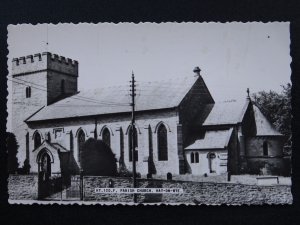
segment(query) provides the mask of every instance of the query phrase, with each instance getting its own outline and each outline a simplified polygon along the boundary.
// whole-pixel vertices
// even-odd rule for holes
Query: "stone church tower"
[[[25,159],[29,159],[29,151],[34,150],[29,148],[30,144],[29,143],[33,141],[34,136],[29,136],[27,124],[24,121],[47,105],[49,105],[63,98],[76,94],[78,91],[78,86],[77,82],[78,76],[78,62],[74,60],[46,52],[13,59],[12,62],[12,76],[13,80],[12,85],[12,131],[16,136],[19,146],[18,152],[19,166],[22,166]],[[40,134],[42,142],[45,138],[45,134]]]

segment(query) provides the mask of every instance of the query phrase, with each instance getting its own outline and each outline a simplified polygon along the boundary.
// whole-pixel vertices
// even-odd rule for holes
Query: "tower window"
[[[264,156],[268,156],[268,142],[266,141],[264,141],[263,146],[263,154]]]
[[[26,98],[30,98],[31,96],[31,87],[26,87]]]
[[[105,128],[103,131],[102,135],[102,139],[105,144],[110,147],[111,143],[110,137],[110,133],[108,129],[109,128]]]
[[[158,160],[161,161],[167,161],[168,159],[168,148],[167,135],[167,131],[166,127],[162,124],[161,124],[158,129],[157,136],[158,134]]]
[[[65,80],[63,80],[65,79],[61,80],[61,94],[64,94],[65,92]]]
[[[138,136],[136,127],[134,130],[134,134],[132,134],[133,130],[131,126],[128,133],[128,140],[129,156],[129,161],[132,161],[132,150],[133,148],[135,153],[135,161],[138,161],[138,153],[137,149],[138,145]],[[134,140],[135,144],[134,148],[133,147],[132,139],[132,135],[134,136]]]

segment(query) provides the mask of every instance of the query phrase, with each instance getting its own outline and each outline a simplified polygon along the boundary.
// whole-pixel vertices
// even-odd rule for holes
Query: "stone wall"
[[[35,200],[37,199],[38,191],[38,176],[36,175],[10,175],[8,179],[8,187],[9,199],[12,200]]]
[[[291,163],[289,158],[280,157],[280,158],[260,157],[256,157],[258,158],[247,158],[247,173],[252,174],[272,175],[289,176],[290,176],[291,172],[290,169],[290,165]]]
[[[280,136],[257,136],[255,137],[246,137],[245,141],[246,156],[247,166],[245,169],[245,173],[252,174],[262,174],[290,176],[290,162],[284,159],[283,154],[283,143],[284,139]],[[263,144],[266,140],[268,144],[268,154],[266,155],[263,154]]]
[[[177,181],[155,180],[138,179],[138,187],[145,188],[182,188],[185,192],[181,194],[138,194],[137,199],[139,203],[174,203],[197,204],[253,204],[257,205],[266,204],[292,204],[292,200],[291,187],[287,185],[261,186],[253,185],[226,183],[192,182],[186,181]],[[83,181],[84,195],[84,201],[96,201],[100,203],[109,203],[113,202],[118,203],[132,203],[133,198],[133,194],[95,194],[95,188],[109,188],[110,179],[113,182],[111,187],[118,188],[132,188],[132,178],[119,178],[92,176],[85,176]],[[8,182],[9,200],[36,200],[38,192],[38,179],[37,175],[10,175]]]
[[[133,198],[133,194],[119,194],[115,195],[109,194],[96,194],[95,192],[95,188],[108,188],[109,186],[109,180],[113,180],[113,187],[127,188],[131,188],[132,186],[132,179],[130,178],[115,178],[107,177],[88,176],[84,177],[84,200],[86,201],[90,201],[111,202],[131,202]]]
[[[283,147],[284,141],[283,137],[279,136],[257,136],[253,137],[247,137],[245,141],[246,151],[246,155],[255,157],[260,156],[264,156],[263,151],[263,144],[266,140],[268,143],[268,156],[273,157],[279,157],[283,156]]]
[[[185,192],[181,194],[138,194],[137,197],[139,203],[176,203],[199,204],[254,204],[258,205],[263,204],[291,204],[292,200],[291,187],[283,185],[267,186],[248,185],[242,184],[197,182],[156,180],[152,180],[138,179],[138,187],[149,188],[182,188]],[[113,180],[113,188],[132,187],[132,182],[131,178],[90,177],[84,177],[84,200],[89,201],[116,202],[132,202],[133,196],[130,194],[96,194],[94,191],[95,188],[102,188],[109,187],[109,180]]]

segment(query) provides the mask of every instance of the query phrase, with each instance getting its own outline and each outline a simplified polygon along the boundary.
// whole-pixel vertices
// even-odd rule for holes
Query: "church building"
[[[286,170],[283,155],[284,136],[275,130],[273,126],[252,102],[248,94],[242,103],[234,101],[219,103],[215,102],[200,73],[200,69],[196,67],[192,73],[181,79],[165,81],[137,83],[135,139],[136,163],[136,170],[143,176],[150,174],[165,175],[169,173],[173,174],[216,175],[227,173],[236,174],[248,173],[257,174],[284,174]],[[130,97],[128,92],[129,86],[117,86],[84,91],[78,91],[78,62],[49,52],[45,52],[24,57],[14,58],[12,64],[12,131],[16,136],[19,146],[18,155],[19,163],[23,164],[26,159],[30,162],[31,174],[46,170],[49,175],[62,173],[63,168],[69,168],[71,163],[74,170],[78,172],[81,167],[81,157],[84,142],[90,138],[102,139],[113,151],[118,167],[124,167],[132,171],[132,138]]]

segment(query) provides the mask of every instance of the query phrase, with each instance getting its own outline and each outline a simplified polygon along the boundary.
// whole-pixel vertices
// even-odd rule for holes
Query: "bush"
[[[83,146],[83,150],[81,154],[81,160],[83,172],[84,175],[101,176],[116,176],[117,174],[117,166],[115,156],[112,151],[110,147],[106,145],[103,141],[90,138],[85,142]]]
[[[22,169],[24,174],[29,174],[31,166],[30,167],[29,160],[27,159],[25,159],[24,162]]]
[[[7,132],[6,144],[7,148],[7,159],[8,173],[10,174],[14,174],[17,172],[19,164],[18,162],[17,155],[19,146],[16,139],[15,135],[13,133]]]
[[[133,175],[134,174],[125,167],[126,166],[121,166],[119,169],[119,171],[118,176],[123,177],[132,177]]]

